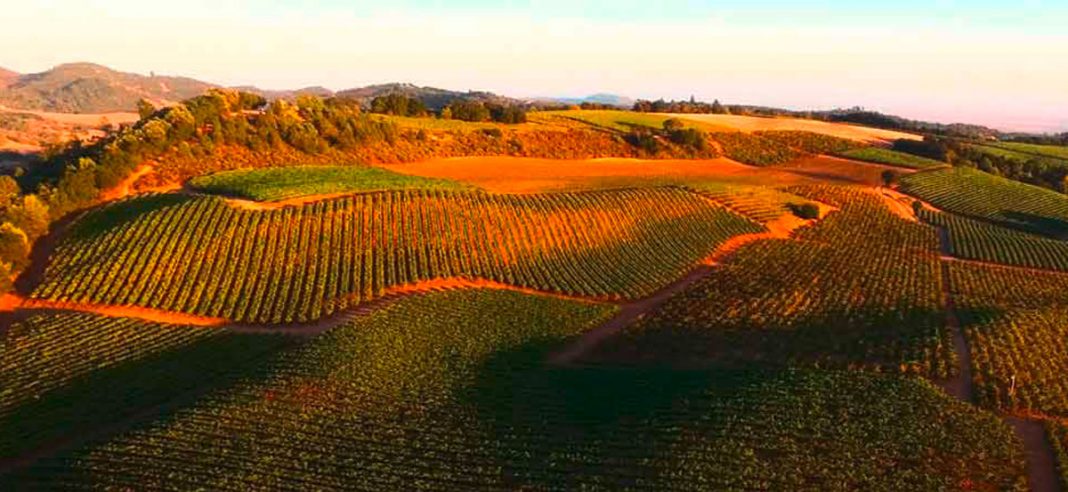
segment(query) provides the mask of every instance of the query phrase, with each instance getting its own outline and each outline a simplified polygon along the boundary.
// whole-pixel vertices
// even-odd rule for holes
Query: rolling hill
[[[183,100],[200,94],[215,85],[185,77],[157,76],[146,76],[116,71],[100,65],[85,63],[71,63],[57,66],[44,72],[14,76],[0,91],[0,104],[19,109],[74,113],[100,113],[133,109],[140,98],[162,103]],[[0,80],[7,78],[0,74]]]

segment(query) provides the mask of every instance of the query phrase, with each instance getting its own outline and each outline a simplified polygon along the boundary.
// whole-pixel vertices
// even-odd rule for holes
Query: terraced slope
[[[416,191],[368,194],[267,211],[238,210],[219,198],[158,195],[135,199],[100,209],[77,224],[56,250],[34,297],[69,302],[140,306],[257,323],[284,323],[313,320],[385,294],[390,288],[434,279],[461,278],[485,279],[535,290],[601,298],[639,298],[680,276],[731,236],[763,230],[760,226],[679,188],[582,193],[508,196],[466,192]]]
[[[926,171],[903,177],[899,183],[902,191],[926,201],[943,210],[961,215],[1056,238],[1068,238],[1068,197],[1056,192],[999,177],[973,169],[957,168]]]
[[[926,222],[946,229],[949,236],[950,254],[959,258],[1017,266],[1064,271],[1068,271],[1068,241],[1057,240],[995,225],[988,222],[969,219],[961,216],[922,209],[919,215]]]
[[[315,340],[303,350],[282,359],[259,378],[217,394],[175,415],[6,478],[22,486],[79,490],[137,488],[235,490],[264,489],[367,490],[574,490],[578,489],[685,490],[731,489],[908,490],[975,488],[981,490],[1022,489],[1024,461],[1010,430],[994,417],[948,397],[923,381],[869,374],[810,371],[765,371],[669,372],[647,369],[561,369],[544,366],[545,354],[610,313],[604,306],[500,291],[456,291],[408,298]]]

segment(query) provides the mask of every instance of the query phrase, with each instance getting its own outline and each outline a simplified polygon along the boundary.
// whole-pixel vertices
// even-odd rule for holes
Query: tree
[[[788,206],[795,216],[803,219],[810,220],[819,218],[819,207],[813,203],[803,203],[801,204],[789,204]]]
[[[15,269],[20,269],[27,262],[29,255],[29,241],[25,233],[20,229],[9,222],[4,222],[0,227],[0,261],[12,264]]]
[[[712,104],[711,109],[711,114],[727,114],[728,112],[724,106],[720,102],[717,98]]]
[[[664,121],[662,125],[665,131],[670,132],[681,130],[684,126],[683,122],[676,118],[671,118]]]
[[[156,109],[154,105],[146,99],[142,98],[137,103],[137,109],[140,119],[141,120],[145,120],[151,117],[155,113]]]
[[[898,180],[898,173],[892,170],[887,170],[883,171],[881,175],[883,181],[886,187],[892,187]]]

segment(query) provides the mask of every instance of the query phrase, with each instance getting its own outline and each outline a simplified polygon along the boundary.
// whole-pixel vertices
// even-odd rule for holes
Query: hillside
[[[72,113],[100,113],[135,109],[138,100],[144,98],[158,103],[173,102],[197,96],[215,85],[184,77],[158,76],[147,76],[116,71],[103,66],[87,63],[71,63],[57,66],[44,72],[20,75],[0,91],[0,104],[13,108]]]
[[[18,73],[4,68],[0,67],[0,88],[6,87],[16,79],[19,75]]]

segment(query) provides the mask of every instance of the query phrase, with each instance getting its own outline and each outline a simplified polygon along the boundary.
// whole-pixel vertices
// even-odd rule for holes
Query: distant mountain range
[[[570,98],[566,97],[556,98],[551,98],[552,101],[568,104],[594,103],[625,108],[629,108],[634,105],[635,100],[631,98],[614,94],[600,93],[580,98]]]
[[[31,74],[21,74],[0,68],[0,105],[15,109],[35,110],[68,113],[100,113],[122,111],[134,111],[139,100],[146,99],[158,105],[172,103],[197,96],[219,85],[184,77],[145,75],[121,72],[99,65],[88,63],[72,63],[57,66],[48,71]],[[462,92],[402,83],[391,83],[344,90],[336,93],[324,87],[310,87],[294,90],[264,90],[248,85],[234,88],[260,94],[269,99],[291,99],[303,94],[346,97],[368,102],[375,97],[392,93],[400,93],[422,100],[429,108],[437,110],[460,98],[514,105],[523,101],[487,92],[473,91]]]

